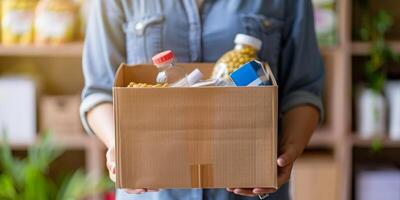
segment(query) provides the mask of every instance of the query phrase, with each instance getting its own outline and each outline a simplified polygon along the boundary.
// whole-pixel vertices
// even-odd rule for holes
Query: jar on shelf
[[[38,44],[60,44],[73,41],[76,37],[79,31],[78,18],[78,4],[73,0],[41,0],[38,5],[36,10],[35,31],[35,42]]]
[[[1,33],[2,39],[2,43],[6,45],[21,44],[29,44],[33,42],[34,32],[34,19],[35,13],[36,1],[32,0],[2,0],[2,18],[1,22],[2,28]]]

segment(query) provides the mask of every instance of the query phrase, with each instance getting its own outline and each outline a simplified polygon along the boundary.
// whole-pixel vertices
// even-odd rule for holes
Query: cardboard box
[[[262,187],[277,188],[277,108],[278,88],[272,76],[274,86],[256,87],[214,87],[192,88],[125,88],[131,81],[139,83],[144,82],[153,84],[157,73],[155,66],[149,65],[128,66],[123,63],[117,72],[113,89],[113,94],[116,134],[117,188],[215,188],[238,187],[243,188]],[[213,68],[213,64],[194,64],[179,64],[185,67],[187,72],[191,72],[194,68],[198,68],[204,73],[205,77],[209,77]]]
[[[83,133],[83,129],[80,120],[79,115],[79,111],[80,99],[79,95],[62,95],[60,96],[45,96],[41,98],[40,103],[40,127],[41,131],[48,130],[55,134],[65,135],[69,135],[73,134],[75,135]]]

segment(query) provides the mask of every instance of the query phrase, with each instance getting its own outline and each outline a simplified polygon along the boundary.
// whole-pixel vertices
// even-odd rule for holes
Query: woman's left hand
[[[278,186],[280,187],[284,184],[289,180],[294,161],[295,161],[299,153],[296,149],[295,147],[289,147],[285,148],[285,147],[281,149],[281,153],[277,160],[278,170]],[[240,195],[252,197],[254,196],[266,194],[273,193],[276,191],[274,188],[227,188],[227,191]]]
[[[290,177],[294,162],[297,158],[302,152],[308,143],[310,139],[312,134],[316,128],[319,120],[319,111],[315,107],[308,105],[304,105],[293,108],[285,113],[283,117],[283,135],[279,149],[279,156],[277,160],[278,170],[278,187],[280,187],[288,181]],[[227,190],[236,194],[247,196],[254,196],[272,193],[276,191],[275,189],[271,188],[227,188]]]

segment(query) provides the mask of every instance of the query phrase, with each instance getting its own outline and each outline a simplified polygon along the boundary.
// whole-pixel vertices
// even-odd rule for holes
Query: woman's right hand
[[[115,147],[112,147],[108,149],[106,155],[106,163],[109,174],[110,179],[114,182],[116,181],[116,171],[115,152]],[[141,194],[147,192],[155,192],[159,190],[140,188],[142,189],[124,189],[124,191],[130,194]]]

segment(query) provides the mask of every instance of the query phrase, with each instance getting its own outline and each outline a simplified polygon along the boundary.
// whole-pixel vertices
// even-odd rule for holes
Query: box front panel
[[[275,130],[273,112],[275,87],[260,87],[256,88],[182,88],[146,89],[118,88],[116,101],[117,117],[117,144],[119,151],[119,177],[123,178],[120,186],[130,188],[179,188],[202,187],[210,188],[227,187],[274,187],[276,179],[276,167]]]

